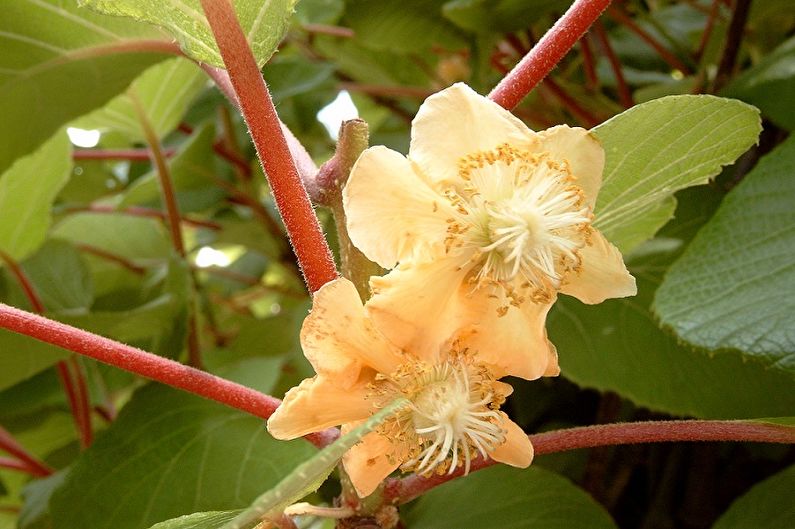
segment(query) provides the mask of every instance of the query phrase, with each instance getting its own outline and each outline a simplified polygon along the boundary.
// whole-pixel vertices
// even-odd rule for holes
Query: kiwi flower
[[[340,424],[344,434],[397,398],[404,397],[409,403],[348,452],[342,462],[359,496],[370,495],[388,475],[398,468],[423,474],[450,473],[461,467],[467,473],[474,456],[478,455],[519,467],[527,467],[533,459],[533,450],[527,435],[499,409],[512,388],[496,379],[510,371],[511,365],[483,363],[475,352],[459,348],[455,341],[435,344],[418,352],[398,349],[369,319],[353,284],[345,279],[338,279],[323,286],[315,295],[312,310],[300,330],[303,352],[318,374],[289,390],[280,406],[268,421],[268,430],[276,439],[291,439]]]
[[[589,304],[636,294],[635,280],[626,269],[619,251],[592,225],[594,204],[600,187],[605,155],[599,141],[585,129],[560,126],[536,133],[504,109],[460,82],[426,99],[413,122],[408,158],[381,145],[366,150],[356,163],[342,195],[351,241],[371,260],[392,271],[385,276],[371,278],[372,297],[367,310],[396,345],[415,349],[437,341],[434,336],[460,335],[464,346],[509,357],[517,369],[510,374],[530,379],[558,373],[557,356],[545,333],[546,316],[559,291]]]

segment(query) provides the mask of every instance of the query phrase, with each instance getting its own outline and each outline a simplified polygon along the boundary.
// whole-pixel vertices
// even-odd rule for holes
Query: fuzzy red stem
[[[88,403],[83,401],[80,396],[81,391],[86,392],[85,381],[81,382],[73,378],[66,361],[60,361],[57,365],[59,379],[67,397],[77,430],[78,430],[83,448],[89,446],[93,438],[90,422]],[[16,279],[35,312],[41,314],[45,312],[45,306],[29,279],[20,266],[12,257],[0,251],[0,258],[8,267]]]
[[[51,475],[54,471],[53,469],[25,450],[6,429],[0,426],[0,449],[17,459],[25,468],[16,468],[25,471],[33,475],[43,477]]]
[[[542,433],[528,436],[533,445],[536,455],[548,454],[583,448],[627,444],[667,442],[729,441],[738,442],[795,443],[795,428],[747,421],[682,420],[678,421],[655,421],[632,423],[622,423],[588,426]],[[428,478],[416,475],[401,479],[392,479],[387,482],[384,495],[387,502],[405,503],[442,484],[463,475],[463,468],[450,475],[433,476]],[[495,461],[478,457],[472,464],[471,472],[494,465]]]
[[[241,109],[272,191],[309,290],[314,293],[323,285],[338,276],[331,253],[306,192],[291,154],[270,95],[231,5],[228,0],[202,0],[201,4],[209,22],[228,72]]]
[[[513,109],[558,63],[608,6],[612,0],[576,0],[567,11],[516,66],[511,70],[489,94],[489,98],[509,110]]]
[[[19,333],[174,387],[221,403],[264,419],[270,417],[280,403],[279,399],[263,394],[252,389],[182,364],[68,325],[58,322],[0,303],[0,328]],[[319,446],[325,446],[339,435],[337,429],[330,429],[307,436],[308,440]]]
[[[619,98],[623,106],[627,108],[633,107],[634,103],[631,92],[624,77],[621,63],[610,44],[608,36],[601,22],[597,21],[594,25],[594,32],[606,56],[614,74],[616,80]]]

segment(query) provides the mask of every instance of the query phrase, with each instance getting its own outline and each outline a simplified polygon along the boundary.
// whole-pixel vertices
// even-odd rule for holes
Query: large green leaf
[[[78,8],[76,0],[15,0],[3,2],[0,20],[0,114],[5,125],[0,132],[0,172],[4,171],[15,159],[30,152],[68,121],[99,107],[123,90],[141,71],[164,58],[170,45],[165,34],[145,25],[97,14]]]
[[[19,159],[6,171],[0,177],[0,210],[5,221],[0,223],[0,250],[17,260],[21,260],[33,253],[43,242],[51,222],[50,208],[58,193],[68,180],[71,168],[71,147],[65,131],[60,131],[32,154]],[[0,150],[2,150],[2,142],[0,138]]]
[[[751,490],[734,502],[715,524],[712,529],[782,529],[795,527],[795,502],[793,502],[793,492],[795,488],[795,465],[786,469],[754,486]]]
[[[161,26],[170,32],[178,41],[185,52],[198,61],[220,67],[224,65],[199,0],[178,0],[166,2],[159,0],[79,0],[81,4],[104,13],[129,17]],[[238,17],[258,64],[262,66],[272,55],[287,29],[289,20],[297,0],[233,0]]]
[[[235,518],[240,511],[222,512],[208,512],[194,513],[158,523],[149,529],[218,529]]]
[[[125,93],[115,98],[102,108],[76,121],[74,125],[86,129],[108,130],[124,134],[133,141],[143,142],[145,137],[136,107],[136,100],[140,105],[156,134],[161,138],[175,129],[190,104],[207,83],[206,76],[197,65],[184,58],[175,58],[156,65],[148,69],[132,83]]]
[[[242,508],[249,504],[260,492],[273,486],[294,467],[311,456],[315,449],[305,441],[275,441],[265,433],[263,421],[201,398],[158,385],[149,385],[136,393],[109,429],[77,460],[63,487],[54,494],[50,508],[59,515],[53,520],[55,529],[104,529],[139,529],[173,517],[195,512]]]
[[[681,339],[711,351],[738,350],[746,360],[754,360],[771,369],[795,377],[795,301],[792,297],[792,288],[795,283],[795,172],[795,138],[791,138],[765,157],[726,198],[714,217],[699,233],[682,256],[670,269],[656,296],[655,309],[663,324],[672,328]]]
[[[456,529],[467,528],[490,529],[568,529],[572,528],[605,529],[616,527],[609,514],[586,493],[561,476],[538,467],[518,469],[503,465],[498,465],[443,485],[422,496],[404,516],[405,526],[414,529]]]
[[[649,238],[672,217],[676,203],[672,193],[680,189],[705,182],[720,172],[722,166],[729,164],[756,142],[761,128],[758,110],[738,101],[708,96],[669,96],[633,107],[593,129],[607,151],[604,180],[595,209],[597,226],[625,253]]]
[[[795,405],[795,382],[783,374],[764,369],[761,365],[745,362],[738,354],[707,356],[679,344],[675,338],[659,329],[649,308],[654,292],[661,280],[661,275],[675,254],[680,243],[676,240],[656,240],[641,249],[647,249],[646,255],[639,255],[629,262],[638,284],[638,296],[610,301],[588,307],[569,297],[559,299],[549,318],[548,326],[551,338],[558,348],[563,375],[582,386],[615,392],[642,406],[673,414],[715,419],[753,418],[791,415]]]
[[[774,123],[791,130],[795,129],[795,115],[792,111],[793,98],[792,94],[795,93],[795,36],[783,43],[769,55],[765,57],[757,64],[738,77],[724,90],[723,94],[730,97],[735,97],[756,105]]]

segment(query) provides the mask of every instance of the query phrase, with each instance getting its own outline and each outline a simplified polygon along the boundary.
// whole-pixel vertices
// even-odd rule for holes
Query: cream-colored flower
[[[434,336],[449,336],[457,332],[464,346],[508,358],[518,369],[510,374],[530,379],[559,372],[554,348],[546,339],[545,318],[559,291],[591,304],[636,293],[635,280],[627,271],[619,251],[592,226],[594,205],[601,182],[605,154],[598,141],[585,129],[558,126],[536,134],[503,108],[459,83],[426,99],[414,120],[408,158],[384,147],[368,148],[357,161],[343,194],[349,234],[355,245],[370,259],[393,271],[370,281],[374,295],[367,309],[397,346],[417,349],[435,341]]]
[[[318,374],[289,391],[282,404],[268,421],[268,430],[277,439],[291,439],[340,424],[344,434],[396,398],[405,397],[409,402],[407,407],[370,434],[346,454],[342,462],[360,496],[367,496],[396,468],[424,473],[450,472],[462,466],[468,472],[472,458],[477,454],[518,467],[526,467],[532,462],[533,452],[529,439],[499,408],[511,390],[510,386],[496,379],[506,374],[506,370],[481,361],[476,353],[458,348],[455,343],[438,343],[420,352],[402,351],[387,340],[368,318],[353,284],[345,279],[338,279],[324,286],[315,294],[312,311],[303,324],[300,338],[304,352]]]

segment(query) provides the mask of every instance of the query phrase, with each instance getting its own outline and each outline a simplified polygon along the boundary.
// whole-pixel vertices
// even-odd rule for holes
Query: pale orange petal
[[[463,298],[462,302],[468,308],[460,312],[468,315],[474,323],[461,329],[457,336],[461,345],[468,348],[477,355],[478,360],[489,365],[497,378],[509,375],[517,376],[529,380],[533,380],[546,375],[558,373],[557,358],[554,348],[547,338],[546,327],[546,316],[553,303],[537,303],[527,300],[520,307],[508,306],[507,312],[500,316],[498,309],[507,303],[491,296],[488,289],[483,288]]]
[[[537,133],[541,140],[540,150],[549,152],[555,160],[562,162],[566,161],[577,180],[577,185],[583,189],[589,206],[593,208],[602,182],[602,176],[605,160],[605,153],[598,139],[590,131],[580,128],[572,128],[565,125],[560,125]]]
[[[526,433],[503,413],[499,412],[503,420],[502,425],[503,429],[507,431],[506,440],[503,444],[494,449],[489,455],[493,460],[516,467],[525,468],[529,466],[533,460],[534,452],[533,447]]]
[[[458,178],[458,160],[464,156],[478,151],[491,150],[504,143],[510,143],[517,146],[525,146],[533,135],[529,128],[501,106],[478,94],[463,83],[458,83],[429,97],[421,106],[412,123],[409,158],[420,166],[426,178],[436,182],[455,182]]]
[[[289,390],[285,396],[284,400],[267,422],[267,429],[275,439],[292,439],[333,426],[367,418],[374,411],[372,401],[368,400],[367,381],[363,381],[351,387],[341,388],[322,376],[303,380],[300,385]]]
[[[360,497],[365,497],[373,493],[380,483],[396,469],[401,462],[394,460],[390,462],[386,454],[394,453],[395,449],[392,443],[388,438],[376,432],[371,432],[363,437],[362,441],[349,450],[343,457],[343,465],[350,478],[353,485]],[[352,424],[344,427],[342,433],[343,435],[356,426]]]
[[[637,289],[635,279],[628,271],[623,261],[620,251],[613,245],[599,232],[595,230],[591,238],[591,244],[580,249],[581,267],[579,271],[570,273],[565,276],[561,292],[575,297],[587,304],[597,304],[609,298],[617,298],[637,295]]]
[[[447,228],[445,220],[451,216],[444,210],[450,207],[447,201],[416,174],[411,163],[399,153],[382,146],[376,146],[365,151],[354,165],[349,179],[343,191],[343,200],[349,235],[354,244],[371,260],[386,268],[393,268],[397,262],[409,259],[428,260],[444,250],[443,243]]]
[[[460,311],[460,291],[465,287],[461,285],[467,270],[459,270],[455,259],[441,258],[434,261],[410,266],[404,264],[382,277],[373,277],[370,282],[374,295],[366,304],[367,311],[380,331],[396,346],[427,361],[433,362],[437,360],[440,348],[465,321]]]
[[[365,311],[354,285],[348,279],[340,278],[326,284],[315,293],[311,312],[304,321],[301,331],[301,342],[305,355],[318,373],[334,379],[339,386],[348,387],[357,381],[362,366],[369,366],[379,372],[388,374],[395,370],[402,361],[397,350],[393,348],[365,316]]]

